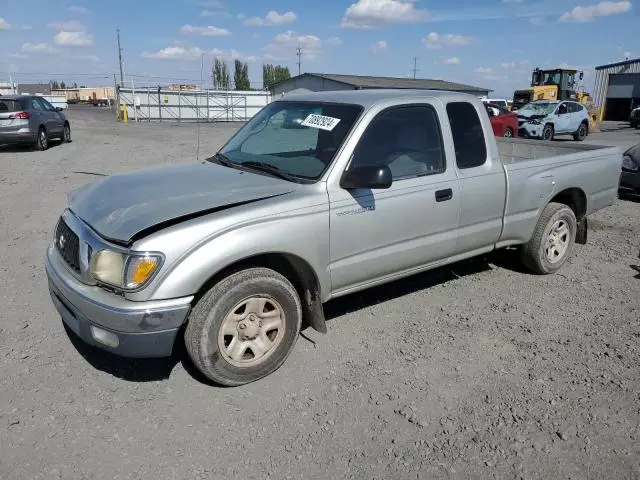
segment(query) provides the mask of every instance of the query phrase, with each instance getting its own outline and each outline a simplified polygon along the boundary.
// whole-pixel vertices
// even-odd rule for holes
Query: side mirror
[[[340,183],[341,187],[348,190],[361,188],[368,189],[388,189],[392,184],[392,171],[386,166],[362,166],[349,170],[344,173]]]
[[[583,72],[580,72],[579,76],[579,80],[582,80],[584,75]]]
[[[55,107],[55,110],[59,112],[64,110],[63,109],[62,107],[61,107]]]

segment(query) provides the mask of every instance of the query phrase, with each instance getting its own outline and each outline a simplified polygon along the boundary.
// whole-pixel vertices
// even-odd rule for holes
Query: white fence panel
[[[192,122],[233,121],[247,121],[272,100],[269,92],[259,91],[220,91],[216,90],[186,91],[165,90],[160,88],[144,88],[140,89],[120,88],[118,92],[118,104],[126,106],[129,121],[188,121]]]

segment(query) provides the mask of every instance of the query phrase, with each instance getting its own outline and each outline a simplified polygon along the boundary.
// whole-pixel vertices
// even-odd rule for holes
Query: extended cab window
[[[438,173],[445,170],[445,163],[442,138],[436,112],[430,105],[416,105],[415,106],[395,107],[382,112],[370,123],[357,146],[351,163],[350,168],[371,165],[388,166],[392,173],[394,180]]]
[[[486,162],[487,154],[484,131],[477,112],[475,108],[471,103],[465,102],[452,102],[447,105],[447,111],[448,117],[451,127],[458,168],[463,169],[472,168],[481,166]]]

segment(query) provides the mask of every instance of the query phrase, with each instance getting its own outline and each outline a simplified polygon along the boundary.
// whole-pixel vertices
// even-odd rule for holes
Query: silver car
[[[71,142],[70,124],[60,107],[55,107],[44,98],[37,96],[15,95],[11,96],[0,96],[0,144],[31,144],[38,150],[46,150],[49,146],[49,139],[58,138],[66,143]]]

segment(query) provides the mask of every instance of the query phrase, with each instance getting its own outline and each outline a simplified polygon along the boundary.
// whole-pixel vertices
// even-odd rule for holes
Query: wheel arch
[[[551,202],[563,204],[569,207],[574,212],[578,225],[578,229],[576,237],[576,243],[585,244],[587,240],[587,232],[588,228],[586,212],[587,212],[587,197],[584,191],[578,187],[571,187],[563,190],[556,194],[550,201]]]
[[[216,272],[202,284],[195,296],[194,302],[198,301],[212,286],[233,273],[250,268],[261,267],[271,269],[281,274],[291,282],[300,296],[303,310],[303,321],[316,330],[322,333],[327,333],[326,322],[322,305],[321,284],[315,271],[307,261],[294,254],[279,252],[271,252],[250,256],[236,261]]]

